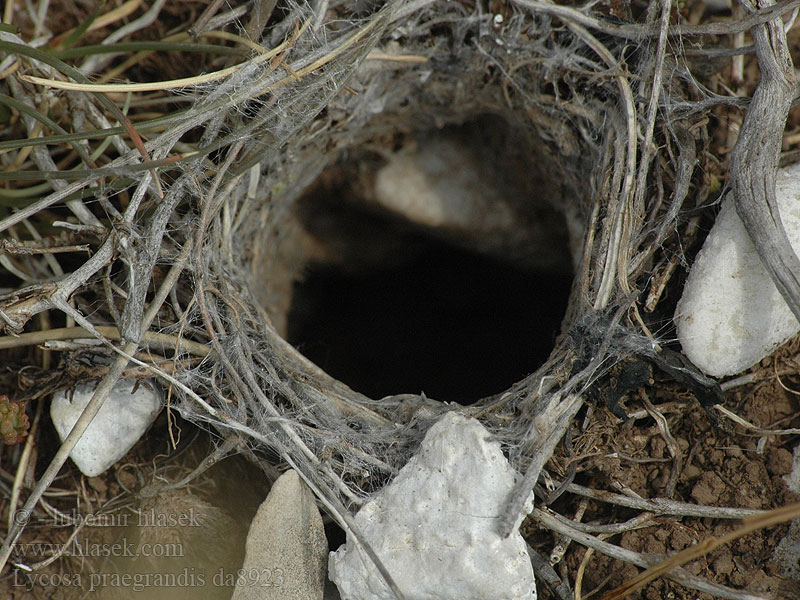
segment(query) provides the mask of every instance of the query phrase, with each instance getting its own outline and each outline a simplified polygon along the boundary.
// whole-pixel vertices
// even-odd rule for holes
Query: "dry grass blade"
[[[17,348],[27,346],[43,344],[50,341],[84,339],[93,335],[82,327],[69,327],[21,334],[14,336],[0,337],[0,349]],[[143,344],[151,344],[167,348],[174,348],[181,352],[186,352],[199,357],[206,357],[210,352],[209,347],[203,344],[171,335],[147,331],[142,338]],[[104,337],[110,340],[118,341],[122,339],[119,329],[113,326],[98,326],[94,328]]]
[[[168,428],[177,415],[228,440],[213,457],[220,458],[234,445],[271,473],[292,466],[397,597],[402,593],[353,516],[407,464],[431,423],[455,409],[482,422],[519,472],[524,472],[495,522],[505,537],[516,533],[525,504],[543,471],[562,480],[539,502],[564,509],[564,516],[537,509],[532,518],[556,536],[553,560],[563,559],[560,575],[538,555],[537,576],[562,600],[574,597],[568,583],[578,571],[577,594],[606,588],[593,564],[621,559],[646,570],[664,555],[629,551],[627,539],[662,535],[691,530],[699,540],[706,525],[689,519],[767,518],[764,512],[729,506],[773,506],[775,498],[743,503],[733,496],[694,494],[704,424],[686,422],[694,406],[675,372],[663,371],[657,388],[649,376],[626,391],[641,391],[646,407],[620,428],[593,401],[622,381],[626,366],[649,368],[670,344],[662,338],[687,256],[706,229],[712,205],[729,171],[708,116],[721,121],[749,103],[746,84],[726,89],[725,74],[710,63],[748,52],[742,42],[703,36],[737,35],[756,25],[758,57],[766,71],[771,53],[783,60],[777,17],[800,7],[800,0],[788,0],[736,20],[707,15],[702,0],[676,5],[664,0],[629,2],[570,4],[528,0],[506,2],[415,0],[346,3],[258,0],[230,9],[215,0],[202,13],[180,3],[128,1],[106,15],[90,9],[58,27],[55,2],[8,3],[4,12],[20,26],[0,30],[0,124],[8,133],[0,143],[0,328],[0,351],[11,358],[0,383],[14,379],[41,415],[46,392],[73,379],[106,377],[66,443],[37,456],[50,464],[18,514],[67,510],[62,502],[43,495],[116,378],[158,378],[169,391]],[[550,357],[528,360],[516,383],[470,405],[456,406],[414,392],[416,384],[385,397],[328,373],[300,352],[307,346],[285,335],[299,283],[318,262],[359,273],[410,259],[414,245],[364,250],[359,211],[422,238],[469,246],[461,227],[418,225],[404,212],[375,210],[378,176],[393,159],[450,135],[489,166],[480,178],[528,222],[545,222],[539,210],[555,211],[564,239],[566,317]],[[674,568],[665,579],[718,597],[753,600],[759,597],[684,571]],[[478,252],[515,264],[547,255],[523,240],[514,256],[491,245],[513,238],[493,231],[473,243]],[[778,132],[782,124],[759,90],[748,115],[754,131]],[[615,461],[639,477],[612,476],[621,494],[591,477]],[[10,528],[0,558],[6,560],[24,524],[3,513]],[[16,482],[5,506],[21,505],[26,487]],[[394,336],[383,330],[372,354],[383,355]],[[762,435],[797,432],[787,416],[786,430],[774,432],[739,424]],[[328,194],[327,184],[340,178],[348,193]],[[317,222],[318,194],[333,207]],[[646,312],[638,314],[639,291],[649,289]],[[26,560],[43,571],[64,566],[62,558],[49,566]],[[594,549],[576,561],[577,542]],[[540,317],[526,302],[525,323]],[[383,237],[370,220],[368,237]],[[470,337],[481,327],[467,318]],[[572,422],[586,408],[582,429]],[[604,538],[624,534],[618,546]],[[724,542],[714,538],[694,551]],[[427,285],[408,286],[427,296]]]
[[[606,542],[599,537],[583,533],[556,518],[549,512],[538,509],[534,509],[532,516],[539,523],[556,532],[568,536],[580,544],[593,549],[612,558],[646,568],[658,563],[660,559],[653,555],[632,551],[617,545]],[[766,600],[764,596],[734,589],[710,582],[687,571],[679,568],[666,572],[665,577],[686,587],[710,594],[715,597],[731,600]]]
[[[63,81],[26,75],[21,75],[20,79],[39,85],[57,89],[98,93],[119,93],[160,91],[180,89],[213,82],[226,78],[234,74],[245,66],[256,65],[269,60],[289,48],[296,38],[303,34],[312,22],[308,19],[292,38],[244,63],[230,67],[214,72],[196,76],[172,80],[142,83],[129,83],[107,84]]]

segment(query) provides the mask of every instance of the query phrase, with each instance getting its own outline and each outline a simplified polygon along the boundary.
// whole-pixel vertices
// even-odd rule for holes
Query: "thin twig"
[[[533,518],[549,529],[561,534],[568,536],[579,543],[602,553],[610,557],[647,568],[659,562],[660,558],[652,555],[635,552],[603,541],[596,537],[581,532],[560,522],[549,513],[535,508],[532,514]],[[666,578],[685,586],[714,596],[731,600],[770,600],[765,597],[731,589],[705,580],[678,568],[666,574]]]
[[[635,577],[602,596],[600,600],[619,600],[643,587],[648,583],[661,576],[668,576],[681,566],[690,561],[705,555],[717,548],[755,531],[785,522],[800,517],[800,503],[772,510],[760,515],[746,519],[741,527],[720,537],[709,537],[697,544],[689,547],[652,566]]]
[[[37,345],[56,340],[72,340],[90,337],[93,335],[82,327],[72,327],[68,328],[59,328],[20,334],[16,336],[10,336],[0,337],[0,350],[11,348]],[[212,351],[209,347],[203,344],[172,335],[148,331],[142,337],[142,342],[166,348],[173,348],[200,357],[206,357]],[[117,341],[123,339],[118,327],[98,325],[94,327],[104,338]]]
[[[26,475],[31,464],[31,458],[34,453],[34,446],[44,404],[43,400],[38,400],[37,405],[36,412],[25,442],[25,445],[16,470],[12,490],[9,501],[8,514],[8,532],[12,529],[19,499],[22,488],[25,483]]]
[[[680,448],[669,430],[669,424],[664,416],[651,402],[644,389],[640,388],[640,397],[647,410],[656,422],[660,432],[666,443],[672,458],[673,463],[667,484],[664,491],[667,497],[672,497],[674,493],[681,467],[682,458]]]
[[[761,428],[753,424],[721,405],[715,405],[714,409],[721,413],[726,417],[749,430],[750,430],[758,434],[770,436],[779,436],[796,435],[800,434],[800,428],[793,428],[777,430]]]
[[[637,218],[644,213],[644,195],[647,189],[646,180],[650,166],[651,159],[653,155],[653,140],[657,111],[661,94],[663,71],[666,52],[667,34],[670,18],[672,4],[671,0],[661,0],[661,13],[658,25],[659,33],[657,49],[652,71],[652,79],[645,126],[645,134],[635,187],[633,205]]]
[[[654,525],[653,514],[645,512],[625,522],[619,523],[605,524],[585,523],[572,520],[553,511],[553,516],[561,521],[577,530],[585,533],[606,534],[616,534],[650,527]]]
[[[542,581],[559,600],[575,600],[574,596],[569,587],[569,581],[566,579],[562,580],[545,558],[529,545],[526,546],[529,554],[535,575],[538,581]]]
[[[514,3],[533,11],[547,13],[562,19],[566,22],[574,22],[587,28],[618,37],[638,41],[650,37],[660,36],[660,29],[654,25],[650,27],[631,24],[619,24],[591,16],[569,6],[531,0],[513,0]],[[792,11],[800,5],[800,0],[790,0],[771,6],[767,6],[747,18],[731,22],[719,22],[700,25],[679,25],[669,28],[669,37],[704,36],[716,36],[733,34],[742,31],[746,31],[756,26],[763,24]]]
[[[572,483],[567,487],[567,491],[601,501],[655,514],[708,518],[731,519],[740,519],[763,514],[767,511],[752,509],[697,505],[661,498],[642,499],[601,490],[597,490]]]

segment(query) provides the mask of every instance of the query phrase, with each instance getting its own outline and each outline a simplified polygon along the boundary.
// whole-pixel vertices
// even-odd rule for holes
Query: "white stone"
[[[376,199],[382,206],[423,226],[457,228],[469,230],[510,230],[516,227],[513,211],[496,190],[482,180],[480,168],[469,152],[454,141],[444,137],[435,137],[419,148],[414,146],[392,155],[388,164],[377,172],[375,186]]]
[[[519,521],[512,535],[503,540],[497,532],[498,522],[504,504],[518,477],[502,453],[499,445],[479,422],[455,413],[448,413],[429,429],[418,452],[400,471],[393,482],[361,508],[355,517],[356,523],[405,596],[417,600],[507,600],[515,599],[536,600],[536,591],[533,571],[525,542],[518,532]],[[347,543],[329,558],[329,576],[338,586],[342,600],[389,600],[395,598],[370,562],[348,537]],[[532,494],[524,511],[531,511],[533,498]]]
[[[388,156],[388,163],[376,172],[373,200],[382,208],[454,243],[485,254],[499,256],[506,260],[541,269],[569,269],[569,261],[566,252],[569,231],[544,196],[520,200],[489,164],[481,158],[481,154],[474,146],[475,140],[450,134],[443,134],[414,142]],[[579,243],[570,237],[570,247],[583,253],[583,239]],[[532,218],[530,202],[538,206],[537,218]]]
[[[771,280],[735,210],[732,201],[728,200],[724,204],[690,272],[675,314],[677,335],[687,357],[707,374],[718,377],[736,374],[754,365],[800,331],[800,326]],[[778,207],[785,230],[795,252],[800,252],[800,163],[778,170],[776,194]]]
[[[800,443],[793,449],[793,463],[791,472],[783,476],[788,488],[794,492],[800,495]]]
[[[259,585],[246,580],[236,586],[232,600],[323,600],[325,584],[325,565],[328,549],[323,523],[313,495],[296,471],[290,470],[277,479],[266,499],[259,508],[251,524],[248,534],[243,569],[245,573],[270,573],[280,577],[280,585]]]
[[[124,456],[141,437],[162,409],[162,394],[155,384],[147,380],[119,380],[112,389],[101,408],[71,452],[70,457],[84,475],[91,477],[98,476]],[[50,411],[53,423],[62,441],[67,437],[94,393],[96,385],[77,385],[73,390],[62,390],[54,394]]]

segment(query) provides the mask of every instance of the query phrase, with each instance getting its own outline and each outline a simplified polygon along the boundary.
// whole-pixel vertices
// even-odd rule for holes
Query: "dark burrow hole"
[[[423,392],[430,398],[467,404],[505,389],[543,364],[553,347],[567,302],[572,277],[545,272],[527,271],[428,239],[409,262],[354,274],[321,265],[311,265],[304,282],[296,286],[294,302],[289,319],[289,340],[326,372],[373,399],[393,394]]]
[[[551,206],[520,210],[521,219],[538,219],[542,228],[559,230],[535,252],[552,256],[539,258],[498,251],[496,240],[484,240],[474,230],[466,234],[468,241],[456,231],[421,225],[369,201],[357,188],[370,188],[370,178],[341,166],[326,171],[299,202],[299,218],[306,230],[336,257],[308,263],[302,281],[295,284],[288,322],[288,341],[329,374],[372,399],[402,393],[423,393],[432,399],[468,404],[503,391],[541,366],[551,352],[567,307],[572,279],[571,258],[563,215]],[[531,203],[531,189],[500,193],[501,202],[516,194],[521,207]],[[450,137],[466,147],[488,146],[459,130]],[[496,171],[505,160],[502,156],[488,167]],[[518,178],[530,174],[512,164]],[[367,168],[371,174],[381,167],[374,163]],[[487,163],[482,158],[473,165]],[[500,174],[507,181],[514,178]]]

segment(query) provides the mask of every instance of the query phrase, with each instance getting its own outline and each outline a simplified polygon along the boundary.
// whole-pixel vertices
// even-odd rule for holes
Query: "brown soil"
[[[53,488],[56,495],[47,499],[49,504],[60,512],[60,517],[37,510],[22,535],[11,562],[32,566],[59,555],[50,565],[38,565],[30,575],[20,568],[7,571],[0,581],[0,598],[72,600],[79,598],[124,598],[181,600],[196,597],[223,600],[231,596],[234,580],[229,577],[241,567],[247,530],[255,511],[269,489],[262,471],[238,455],[221,461],[184,487],[151,495],[147,491],[184,478],[212,451],[206,433],[195,436],[194,426],[181,421],[172,423],[176,436],[179,427],[184,438],[177,450],[169,450],[167,418],[162,414],[142,441],[108,471],[97,477],[85,479],[71,462],[67,463]],[[79,522],[85,525],[71,538]],[[47,456],[40,462],[46,466],[52,456]],[[42,432],[44,446],[50,433]],[[7,502],[1,518],[7,519]]]
[[[789,490],[783,476],[791,471],[796,436],[764,436],[752,434],[722,418],[716,427],[696,401],[666,385],[660,391],[648,390],[655,406],[664,406],[669,428],[680,450],[681,458],[673,500],[712,506],[770,509],[800,501],[800,495]],[[574,453],[581,458],[574,482],[597,489],[620,492],[620,485],[644,498],[665,497],[673,463],[668,447],[653,418],[647,416],[622,424],[604,408],[597,408],[585,429],[575,436]],[[787,524],[750,534],[684,566],[691,573],[718,584],[754,592],[769,592],[776,598],[792,598],[792,588],[800,588],[799,582],[787,581],[771,558],[774,550],[789,528]],[[758,427],[774,429],[796,428],[800,423],[798,395],[783,388],[774,375],[771,358],[754,371],[765,379],[727,392],[725,406]],[[672,554],[712,536],[720,536],[737,528],[742,522],[737,520],[661,517],[650,527],[612,536],[604,540],[641,553]],[[641,569],[594,552],[587,557],[587,548],[572,543],[559,568],[568,572],[571,585],[583,560],[582,597],[608,591],[636,575]],[[652,600],[709,600],[713,597],[660,578],[629,598]],[[582,521],[602,523],[622,522],[637,516],[637,511],[589,500]],[[528,523],[527,540],[543,556],[549,556],[555,542],[553,534]],[[574,515],[580,498],[565,494],[551,507],[564,515]],[[641,403],[631,399],[625,403],[628,415],[643,409]],[[783,386],[800,388],[796,378],[782,377]],[[556,597],[540,584],[540,598],[547,600]],[[781,354],[795,354],[791,342]]]

